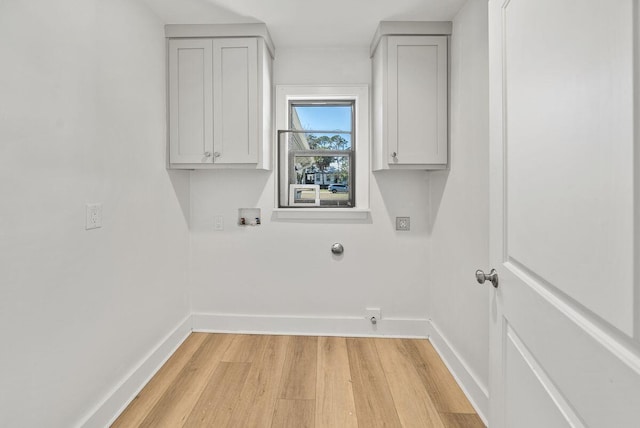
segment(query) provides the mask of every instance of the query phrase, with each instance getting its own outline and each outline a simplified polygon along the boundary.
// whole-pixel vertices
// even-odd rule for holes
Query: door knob
[[[212,153],[208,151],[206,151],[205,153],[204,151],[204,156],[207,157],[211,157]]]
[[[494,288],[497,288],[499,284],[498,274],[496,270],[492,269],[489,274],[485,274],[483,270],[477,270],[475,274],[476,274],[476,279],[479,284],[483,284],[487,280],[491,282]]]

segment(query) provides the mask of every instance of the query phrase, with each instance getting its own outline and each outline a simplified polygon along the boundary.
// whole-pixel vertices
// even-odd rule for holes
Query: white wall
[[[335,325],[345,333],[350,326],[339,321],[351,317],[363,317],[355,322],[367,333],[375,332],[364,319],[364,308],[369,306],[382,307],[383,318],[426,319],[428,181],[426,172],[399,172],[371,175],[371,218],[367,221],[286,221],[272,219],[275,186],[273,172],[244,171],[193,171],[191,175],[191,222],[192,264],[190,278],[194,313],[264,316],[264,328],[277,329],[268,317],[299,316],[314,320],[329,317],[339,318]],[[371,83],[371,68],[367,47],[350,49],[278,49],[274,66],[275,84]],[[238,207],[260,207],[264,224],[258,227],[237,227]],[[395,216],[410,216],[412,231],[395,232]],[[342,260],[334,259],[329,248],[333,242],[341,242],[346,249]],[[213,218],[216,214],[224,216],[225,231],[213,231]],[[309,322],[307,332],[327,332],[327,324]],[[220,323],[207,324],[211,328],[238,328],[242,324],[232,322],[224,325]],[[251,331],[263,327],[254,321],[242,325]],[[291,331],[300,325],[291,320],[283,329]],[[382,320],[377,331],[382,333],[386,327]]]
[[[489,259],[488,150],[488,75],[487,0],[469,0],[454,19],[451,52],[451,151],[450,170],[432,173],[430,177],[430,218],[429,233],[431,265],[429,311],[433,324],[474,378],[481,388],[486,390],[488,380],[489,324],[489,285],[480,286],[475,281],[474,273],[476,269],[489,270]]]
[[[162,23],[137,2],[126,0],[31,0],[4,0],[0,4],[0,239],[0,426],[67,427],[79,423],[190,312],[186,284],[188,244],[188,174],[168,174],[165,168],[165,116],[164,37]],[[98,230],[84,231],[85,202],[103,202],[104,226]]]

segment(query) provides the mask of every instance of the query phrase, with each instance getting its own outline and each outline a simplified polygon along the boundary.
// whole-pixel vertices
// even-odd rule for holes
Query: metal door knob
[[[212,155],[212,153],[208,151],[206,152],[204,152],[204,156],[207,157],[211,157]]]
[[[476,279],[479,284],[483,284],[486,281],[490,281],[495,289],[496,288],[497,288],[499,284],[498,274],[496,270],[492,269],[489,274],[485,274],[483,270],[477,270],[475,274],[476,275]]]
[[[214,152],[213,154],[215,158],[217,158],[221,156],[221,153],[219,152]]]

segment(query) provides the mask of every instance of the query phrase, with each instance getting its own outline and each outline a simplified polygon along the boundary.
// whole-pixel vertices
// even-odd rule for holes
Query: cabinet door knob
[[[392,158],[397,158],[397,152],[393,152],[391,155]]]
[[[214,152],[213,154],[215,158],[217,158],[221,156],[221,153],[219,152]]]
[[[204,152],[204,156],[207,157],[211,157],[212,155],[212,153],[208,151],[206,152]]]

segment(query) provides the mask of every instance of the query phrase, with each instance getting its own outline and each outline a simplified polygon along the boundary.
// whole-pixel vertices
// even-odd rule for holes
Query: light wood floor
[[[114,423],[113,427],[293,427],[337,428],[360,427],[485,427],[428,340],[214,334],[193,333],[188,338],[138,395]]]

